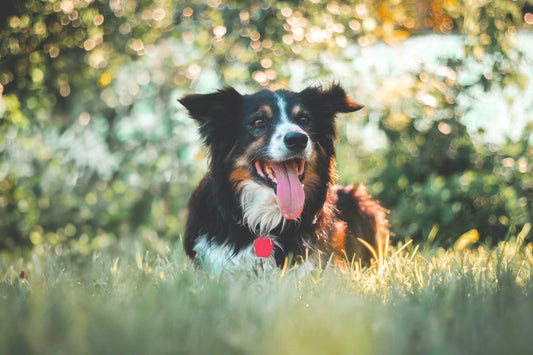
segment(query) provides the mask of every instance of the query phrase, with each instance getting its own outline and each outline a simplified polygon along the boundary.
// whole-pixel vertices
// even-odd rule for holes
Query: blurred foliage
[[[364,160],[377,163],[359,170],[375,177],[369,184],[392,212],[393,228],[397,235],[422,239],[436,223],[453,238],[476,226],[482,238],[500,236],[512,223],[520,225],[531,219],[533,162],[528,129],[520,141],[510,141],[500,147],[492,147],[469,135],[460,120],[467,110],[455,100],[459,94],[476,95],[477,89],[514,86],[524,91],[528,78],[518,71],[523,56],[517,49],[516,32],[532,24],[530,6],[523,1],[483,0],[473,2],[460,0],[302,1],[273,2],[133,0],[31,0],[22,2],[8,1],[10,10],[2,15],[0,44],[0,249],[22,245],[51,245],[61,254],[66,245],[81,251],[104,247],[120,236],[129,235],[155,240],[161,237],[176,239],[182,231],[187,197],[205,169],[204,155],[198,144],[195,128],[174,100],[185,93],[229,84],[246,91],[265,86],[273,89],[315,83],[335,76],[358,98],[371,91],[357,86],[358,72],[350,69],[338,77],[332,60],[351,61],[348,51],[361,50],[382,41],[393,46],[413,35],[431,32],[460,34],[464,37],[463,56],[441,59],[442,64],[434,73],[421,68],[405,77],[394,77],[378,81],[378,95],[364,102],[378,118],[389,145],[385,151],[367,153],[362,146],[339,144],[339,162],[354,152],[365,152]],[[484,71],[461,80],[471,63],[482,63]],[[304,82],[295,84],[295,67],[302,67]]]
[[[530,143],[533,132],[533,124],[529,123],[518,141],[508,140],[500,147],[482,142],[482,132],[473,138],[461,122],[461,109],[453,99],[455,90],[464,88],[451,83],[444,85],[445,77],[422,72],[411,88],[417,91],[414,96],[403,100],[400,111],[396,111],[398,107],[387,109],[380,126],[387,136],[390,145],[384,155],[383,168],[373,183],[379,192],[378,197],[392,208],[391,220],[394,232],[401,236],[411,236],[419,240],[428,236],[431,229],[440,227],[439,240],[448,246],[460,235],[470,229],[478,229],[482,240],[498,241],[510,232],[516,233],[517,224],[520,228],[527,222],[531,221],[533,196],[533,147]],[[402,112],[412,112],[409,117]],[[423,110],[416,109],[423,104]],[[442,93],[439,88],[447,88]]]

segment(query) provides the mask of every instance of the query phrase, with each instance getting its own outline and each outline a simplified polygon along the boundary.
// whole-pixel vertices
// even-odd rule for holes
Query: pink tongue
[[[289,219],[295,219],[299,217],[303,209],[305,196],[302,184],[298,177],[298,165],[296,161],[289,161],[291,162],[279,163],[268,163],[273,170],[277,181],[277,197],[281,212],[284,218]]]

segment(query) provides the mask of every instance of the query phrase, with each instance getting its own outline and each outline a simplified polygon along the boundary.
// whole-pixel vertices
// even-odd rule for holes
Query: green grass
[[[529,354],[533,353],[533,265],[532,244],[525,240],[527,230],[491,249],[482,246],[459,251],[409,245],[390,250],[382,262],[371,267],[344,270],[331,266],[321,270],[306,270],[303,266],[285,270],[270,270],[214,275],[207,270],[194,268],[177,245],[165,251],[139,251],[140,247],[122,245],[87,256],[56,256],[52,251],[36,252],[30,257],[17,259],[7,253],[0,258],[0,354]],[[23,269],[28,279],[19,278]]]

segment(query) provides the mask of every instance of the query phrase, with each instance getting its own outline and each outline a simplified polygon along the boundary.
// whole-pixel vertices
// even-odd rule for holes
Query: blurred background
[[[112,246],[120,240],[133,240],[154,245],[177,242],[183,233],[188,196],[206,170],[206,158],[193,123],[176,100],[186,93],[206,93],[230,85],[247,94],[262,88],[302,90],[305,86],[340,82],[352,98],[366,106],[360,113],[339,117],[338,167],[340,184],[364,182],[391,212],[390,217],[396,240],[432,241],[446,248],[467,232],[482,243],[504,240],[533,219],[533,1],[484,0],[278,1],[61,0],[3,0],[0,18],[0,249],[3,253],[33,247],[37,252],[52,248],[56,254],[85,253]]]

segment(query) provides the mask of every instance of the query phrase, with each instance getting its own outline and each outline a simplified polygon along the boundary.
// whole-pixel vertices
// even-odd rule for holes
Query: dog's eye
[[[253,126],[258,127],[263,127],[265,124],[265,120],[261,118],[257,118],[259,119],[256,119],[252,122]]]
[[[301,123],[305,124],[309,122],[309,118],[306,116],[302,116],[298,118],[298,121]]]

